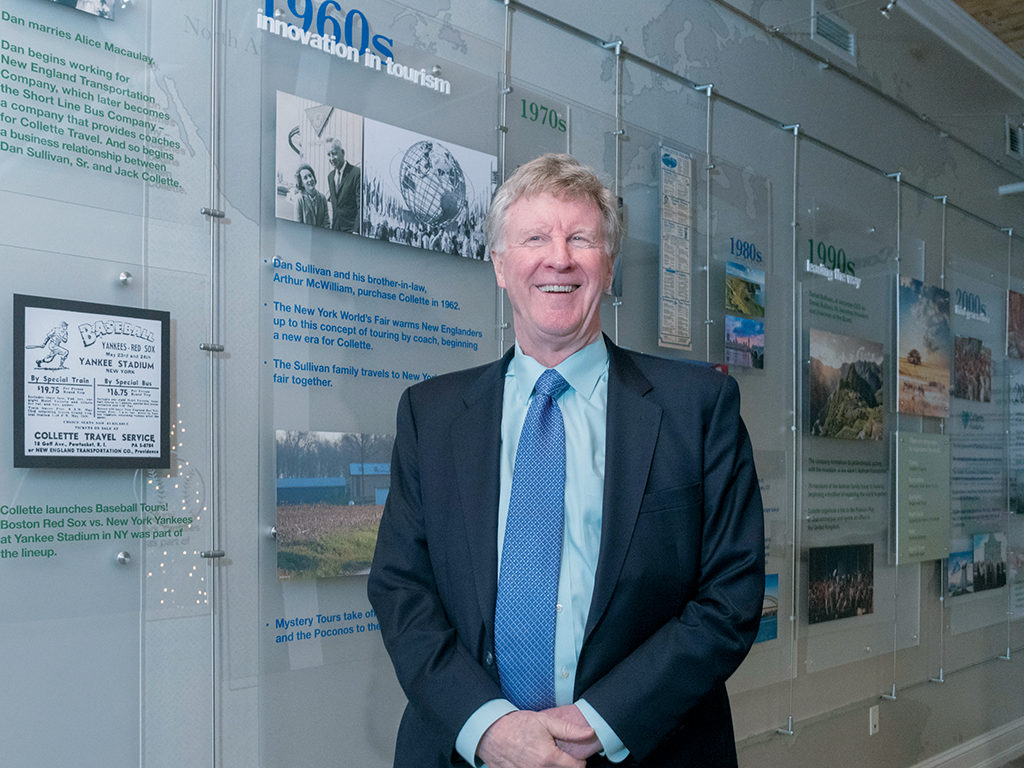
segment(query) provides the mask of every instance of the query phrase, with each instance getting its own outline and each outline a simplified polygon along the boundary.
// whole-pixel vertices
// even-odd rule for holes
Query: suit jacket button
[[[494,654],[488,651],[485,657],[485,662],[488,667],[494,664]]]

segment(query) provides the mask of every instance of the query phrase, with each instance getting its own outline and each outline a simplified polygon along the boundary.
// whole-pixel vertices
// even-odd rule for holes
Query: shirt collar
[[[599,336],[595,341],[574,353],[555,367],[574,391],[589,400],[593,395],[598,383],[608,370],[609,356],[603,336]],[[525,404],[532,394],[535,383],[546,368],[534,359],[523,352],[516,341],[514,355],[506,372],[506,386],[512,386],[516,399]]]

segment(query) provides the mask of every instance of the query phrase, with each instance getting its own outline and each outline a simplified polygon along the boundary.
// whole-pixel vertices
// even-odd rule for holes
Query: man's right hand
[[[595,736],[591,728],[571,723],[544,713],[519,710],[503,716],[493,723],[482,736],[477,749],[477,754],[489,768],[585,768],[585,761],[574,758],[555,745],[556,741],[583,742]]]

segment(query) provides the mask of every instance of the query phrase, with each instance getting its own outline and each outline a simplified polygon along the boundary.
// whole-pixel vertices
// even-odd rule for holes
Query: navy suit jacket
[[[329,200],[331,207],[331,229],[339,231],[352,232],[359,230],[360,201],[361,189],[361,169],[349,163],[345,168],[340,180],[338,169],[332,169],[328,175]]]
[[[575,680],[575,698],[585,698],[605,718],[630,751],[629,766],[731,766],[737,763],[725,681],[747,654],[759,624],[764,588],[763,515],[749,438],[739,415],[739,390],[734,380],[707,367],[625,351],[606,340],[610,354],[602,533],[593,595]],[[390,489],[368,583],[369,597],[379,619],[383,639],[409,702],[398,733],[395,766],[449,766],[464,763],[453,750],[455,738],[468,717],[484,702],[502,696],[494,653],[494,614],[497,584],[497,511],[499,492],[499,446],[504,376],[511,352],[490,365],[433,378],[407,389],[400,401]],[[595,756],[589,766],[607,763]]]

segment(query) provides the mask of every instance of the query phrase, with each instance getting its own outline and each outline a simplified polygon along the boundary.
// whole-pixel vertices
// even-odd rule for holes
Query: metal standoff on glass
[[[206,551],[200,551],[200,557],[210,559],[221,558],[225,557],[225,552],[222,550],[210,550]]]
[[[274,539],[276,539],[278,534],[278,532],[276,526],[271,526],[268,531],[269,536]]]
[[[126,565],[130,564],[132,559],[130,553],[126,551],[121,551],[117,553],[116,558],[117,563],[121,565]]]
[[[128,285],[133,281],[133,276],[131,272],[126,271],[122,271],[119,275],[119,280],[122,285]]]

